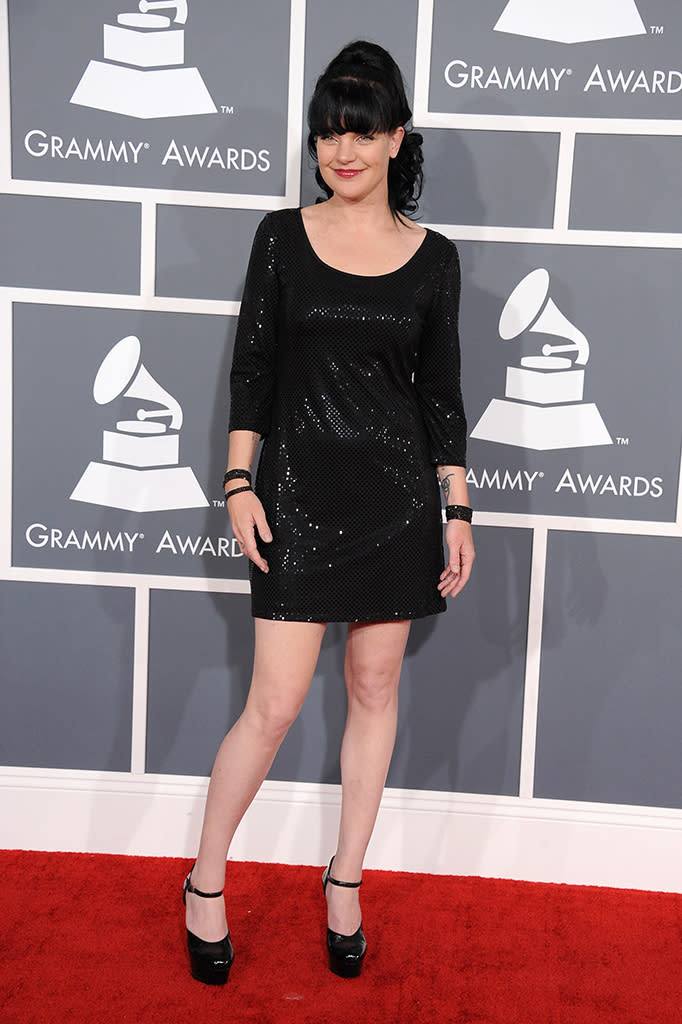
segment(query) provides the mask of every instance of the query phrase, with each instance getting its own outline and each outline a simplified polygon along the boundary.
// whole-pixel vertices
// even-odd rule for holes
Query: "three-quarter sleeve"
[[[425,324],[418,351],[414,382],[419,404],[428,435],[431,461],[437,465],[466,466],[466,422],[461,394],[459,332],[460,266],[456,247],[451,243]]]
[[[230,380],[231,400],[229,422],[229,430],[249,430],[264,436],[269,432],[274,389],[279,291],[276,255],[276,238],[271,217],[268,213],[261,222],[254,237],[238,322]]]

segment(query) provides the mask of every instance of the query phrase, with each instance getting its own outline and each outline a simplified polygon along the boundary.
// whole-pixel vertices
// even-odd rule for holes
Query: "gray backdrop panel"
[[[238,25],[220,0],[202,0],[191,4],[185,29],[185,63],[179,74],[195,66],[218,112],[175,116],[142,117],[98,108],[100,88],[93,89],[93,107],[69,102],[91,60],[122,75],[141,74],[121,61],[103,61],[103,23],[114,27],[122,6],[118,0],[83,6],[81,0],[63,0],[58,6],[47,0],[9,0],[11,56],[12,155],[13,177],[22,179],[139,186],[225,193],[282,195],[284,190],[286,149],[290,13],[289,3],[252,0],[238,9]],[[113,96],[137,94],[139,79],[111,89]],[[163,86],[168,95],[187,93],[187,84],[181,78]],[[237,154],[230,160],[228,148]],[[266,75],[255,70],[267,67]],[[162,69],[172,76],[174,69]]]
[[[251,244],[257,227],[264,215],[264,211],[236,210],[171,206],[159,206],[157,216],[157,257],[156,294],[162,295],[233,301],[241,300]]]
[[[518,795],[531,547],[531,531],[478,526],[474,531],[477,553],[474,572],[466,590],[450,603],[446,613],[413,623],[404,667],[398,740],[388,782],[390,786],[461,792]]]
[[[679,585],[681,565],[679,539],[559,533],[550,535],[549,541],[537,738],[535,793],[537,797],[674,807],[679,807],[682,795],[682,722],[680,699],[682,675],[682,633],[680,629]]]
[[[469,439],[470,486],[473,507],[486,510],[660,521],[675,520],[680,462],[682,364],[678,353],[678,303],[680,255],[677,251],[560,245],[461,242],[459,246],[463,270],[461,329],[463,356],[463,390],[470,432],[474,433],[491,400],[504,397],[507,366],[519,367],[521,357],[539,355],[544,344],[565,345],[567,339],[551,334],[525,332],[510,341],[500,339],[499,318],[514,288],[529,272],[544,267],[549,273],[549,297],[569,322],[585,334],[591,347],[585,370],[584,403],[595,403],[612,441],[585,448],[568,446],[548,451],[536,450],[499,440]],[[561,415],[572,416],[569,402]],[[655,394],[655,403],[645,400]]]
[[[553,221],[557,157],[559,137],[555,134],[433,129],[419,129],[424,137],[424,193],[418,210],[421,221],[435,223],[538,227],[551,227]]]
[[[0,653],[0,674],[3,680],[0,722],[0,763],[45,768],[112,771],[130,771],[134,609],[134,592],[130,589],[2,581],[0,585],[0,618],[4,627]]]
[[[227,450],[228,377],[236,318],[232,317],[17,303],[14,312],[14,415],[13,556],[15,565],[193,576],[246,577],[245,560],[233,543],[221,497]],[[156,407],[152,391],[149,400],[122,396],[102,406],[95,403],[92,384],[101,363],[114,344],[128,334],[140,337],[143,364],[154,379],[181,404],[184,420],[180,434],[180,465],[190,468],[209,505],[165,511],[134,512],[69,499],[90,461],[102,461],[103,430],[113,431],[118,420],[135,418],[138,407]]]
[[[6,245],[0,247],[0,285],[114,293],[137,293],[140,285],[140,204],[40,197],[0,195],[0,220]],[[63,256],[68,243],[68,260]]]
[[[650,0],[637,4],[641,11],[635,35],[617,35],[626,15],[626,27],[634,25],[627,16],[635,5],[630,0],[599,6],[608,16],[607,31],[616,37],[595,40],[592,36],[593,22],[586,4],[573,14],[570,0],[541,3],[536,0],[475,0],[435,0],[429,107],[430,111],[474,114],[679,119],[679,41],[682,30],[682,8],[669,0]],[[508,31],[495,30],[503,11],[509,16]],[[653,73],[664,69],[664,78],[657,83]],[[651,26],[663,27],[659,34]]]
[[[389,786],[511,795],[518,793],[522,703],[530,561],[530,531],[479,528],[480,548],[476,574],[466,592],[451,605],[447,613],[413,623],[401,684],[401,707],[398,740],[388,782]],[[155,591],[151,603],[149,701],[147,770],[173,774],[207,775],[223,735],[242,710],[250,678],[252,651],[252,626],[248,596]],[[345,625],[329,624],[315,677],[303,710],[281,748],[269,777],[284,780],[339,783],[338,757],[345,713],[343,666]]]
[[[575,159],[570,221],[570,228],[670,232],[682,232],[682,189],[680,185],[680,169],[682,165],[682,138],[676,137],[579,135],[576,140]]]
[[[253,651],[253,628],[249,595],[187,593],[152,591],[150,615],[149,702],[147,741],[147,771],[186,775],[208,775],[218,746],[224,735],[242,711],[249,686]],[[344,713],[344,692],[338,663],[340,630],[330,629],[304,710],[288,734],[271,771],[269,778],[316,782],[338,782],[337,759]],[[329,679],[334,685],[321,685]]]

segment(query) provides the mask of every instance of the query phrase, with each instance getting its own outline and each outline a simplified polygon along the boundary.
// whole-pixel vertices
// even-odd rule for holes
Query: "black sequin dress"
[[[417,618],[446,610],[437,586],[444,565],[440,494],[435,465],[464,465],[466,428],[459,383],[458,309],[460,280],[456,246],[437,232],[428,231],[418,251],[398,270],[381,276],[360,276],[336,270],[319,260],[308,239],[299,209],[271,212],[262,220],[254,239],[238,326],[231,377],[230,430],[245,429],[265,436],[254,487],[264,506],[274,540],[258,544],[270,573],[251,566],[252,614],[259,618],[303,621],[380,621]]]

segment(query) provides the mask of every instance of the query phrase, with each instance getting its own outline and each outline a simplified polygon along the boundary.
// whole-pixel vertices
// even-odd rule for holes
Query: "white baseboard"
[[[453,874],[682,892],[682,813],[663,809],[387,789],[366,862],[366,867],[443,874]],[[207,780],[196,778],[9,768],[0,773],[0,844],[3,848],[192,857],[197,847]],[[230,854],[231,859],[304,864],[324,864],[335,846],[340,794],[337,786],[266,782],[240,827]]]

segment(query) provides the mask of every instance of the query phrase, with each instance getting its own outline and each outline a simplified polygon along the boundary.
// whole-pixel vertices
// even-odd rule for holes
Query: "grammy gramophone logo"
[[[97,405],[106,405],[121,396],[152,404],[155,408],[139,407],[135,419],[117,421],[114,430],[104,429],[102,461],[90,461],[69,499],[113,508],[142,512],[205,507],[209,504],[191,468],[179,465],[179,433],[183,420],[182,408],[175,398],[165,391],[149,373],[141,361],[141,346],[138,337],[130,335],[117,342],[102,361],[94,381],[93,396]]]
[[[496,31],[564,43],[573,43],[609,39],[646,34],[646,29],[634,0],[509,0],[500,18],[494,27]]]
[[[184,28],[188,15],[188,0],[139,0],[139,11],[119,13],[116,23],[103,25],[103,60],[91,59],[71,98],[71,103],[145,119],[213,113],[217,110],[198,69],[184,66]],[[174,11],[172,23],[168,15],[153,13],[159,10]]]
[[[583,401],[585,366],[589,360],[590,346],[586,336],[562,314],[549,296],[550,275],[546,269],[540,268],[529,273],[515,288],[504,306],[499,323],[499,335],[504,340],[514,340],[527,331],[562,338],[566,344],[543,344],[540,355],[521,357],[519,366],[507,366],[505,397],[492,399],[471,434],[470,437],[535,450],[551,450],[613,444],[596,404]]]

